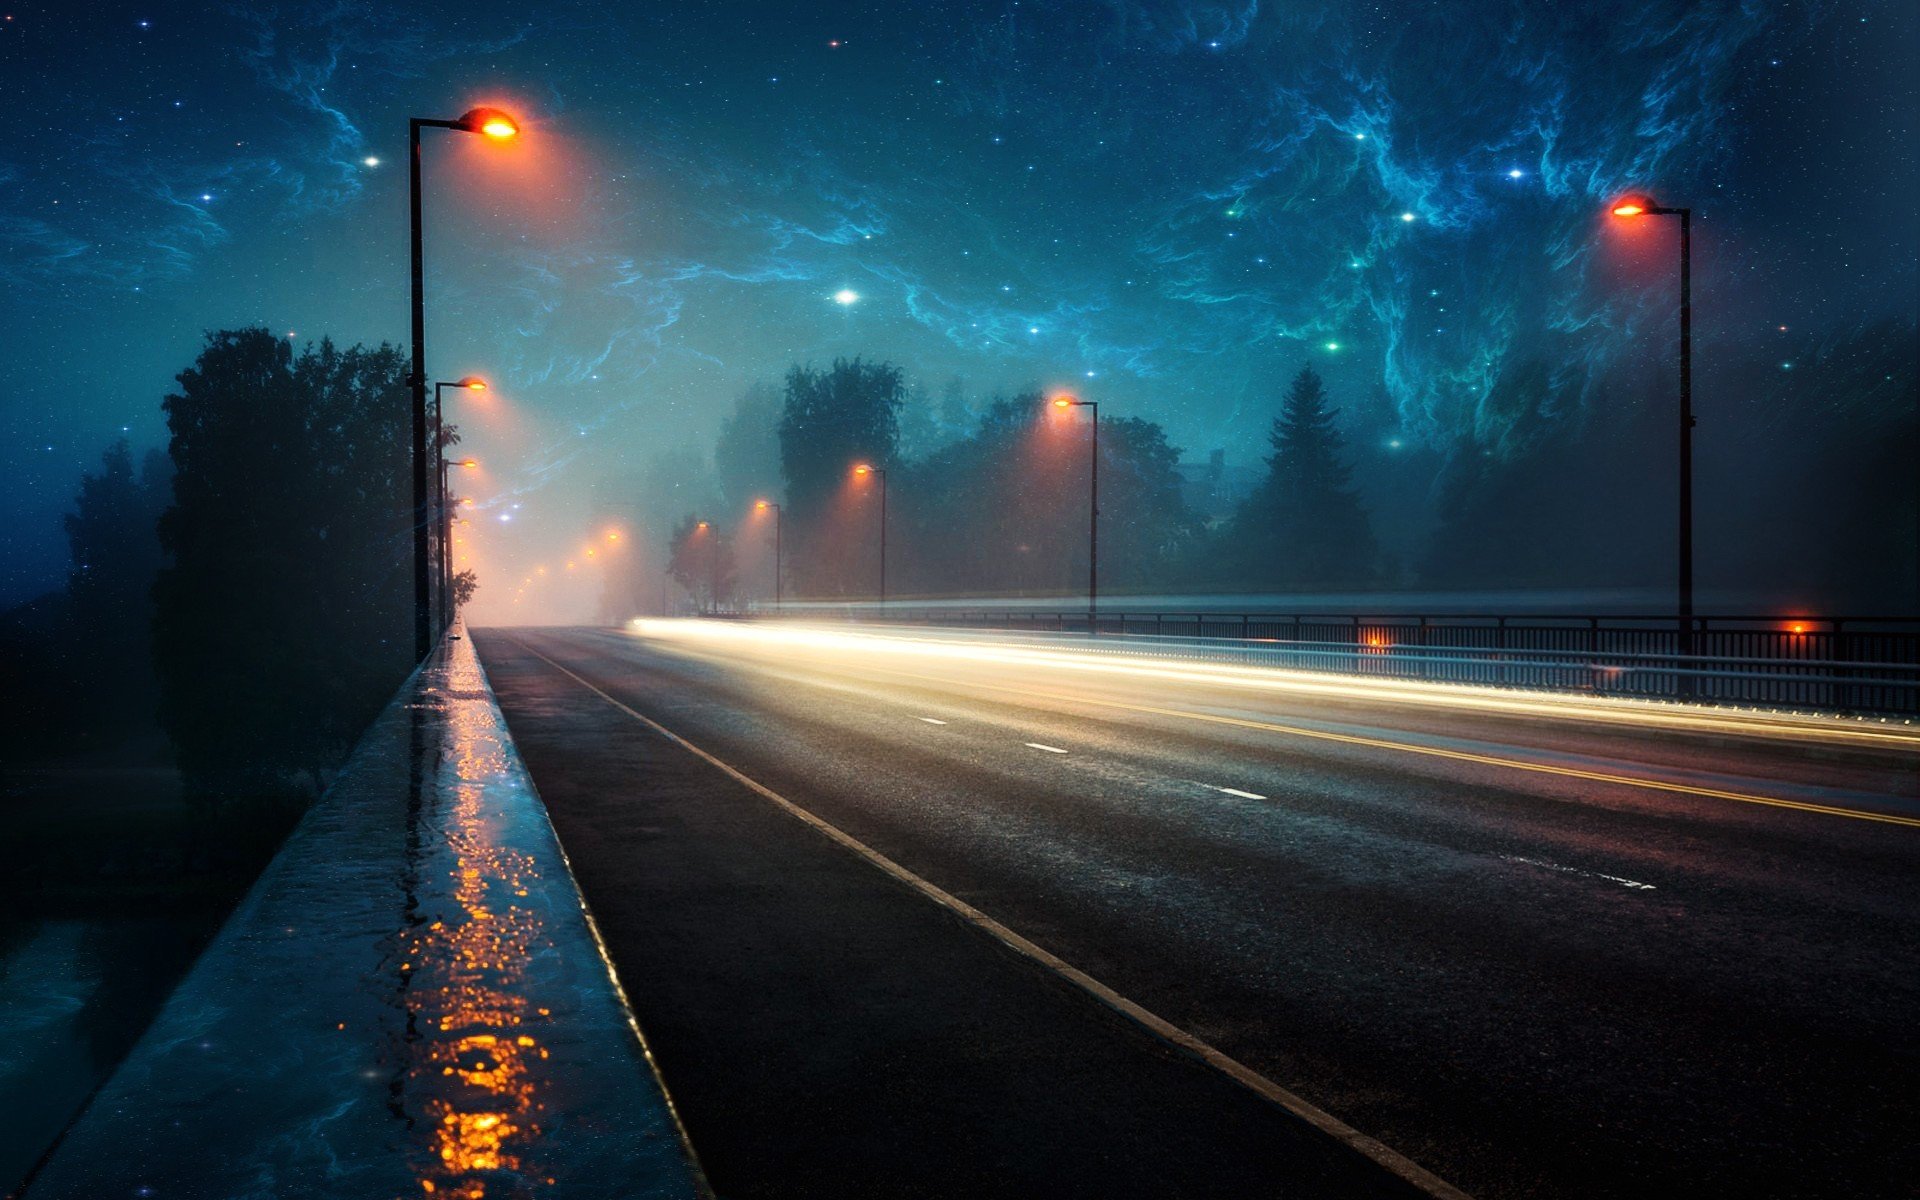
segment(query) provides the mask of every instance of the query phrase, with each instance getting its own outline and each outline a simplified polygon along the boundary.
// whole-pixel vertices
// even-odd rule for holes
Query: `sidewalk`
[[[113,1196],[198,1197],[695,1197],[705,1192],[582,907],[575,883],[468,641],[458,640],[423,666],[365,736],[339,780],[302,823],[25,1194],[35,1200]]]

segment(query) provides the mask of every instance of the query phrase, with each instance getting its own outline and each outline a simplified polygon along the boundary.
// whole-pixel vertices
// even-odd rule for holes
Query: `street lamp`
[[[853,474],[859,478],[877,477],[880,483],[879,602],[883,618],[887,595],[886,585],[887,507],[887,473],[885,469],[877,468],[865,463],[859,463],[853,469]]]
[[[1618,219],[1634,219],[1644,216],[1678,216],[1680,223],[1680,312],[1679,400],[1678,595],[1681,656],[1692,656],[1694,643],[1692,492],[1692,431],[1695,424],[1691,396],[1690,208],[1662,206],[1646,195],[1627,195],[1616,201],[1610,212]],[[1683,695],[1691,691],[1689,676],[1680,676],[1679,690]]]
[[[425,659],[432,645],[432,626],[429,551],[429,517],[426,442],[426,376],[424,342],[423,271],[420,131],[424,128],[441,128],[480,134],[498,141],[516,136],[519,127],[512,117],[498,109],[474,108],[456,120],[409,118],[410,257],[412,369],[409,381],[412,412],[412,471],[414,522],[415,642],[417,662]]]
[[[1053,407],[1064,412],[1076,407],[1087,407],[1091,415],[1090,447],[1089,571],[1088,596],[1089,636],[1097,636],[1097,561],[1098,501],[1098,402],[1079,399],[1071,394],[1063,393],[1052,399]]]
[[[452,555],[452,519],[449,503],[448,464],[442,447],[439,453],[438,480],[441,513],[443,521],[441,544],[441,574],[442,630],[450,630],[456,615],[454,595],[454,567]],[[479,464],[471,458],[459,460],[458,465],[468,468],[477,468]]]
[[[782,609],[782,572],[781,505],[763,499],[755,502],[754,508],[758,512],[772,512],[774,519],[775,560],[774,567],[775,595],[776,613]]]
[[[707,535],[707,542],[709,565],[709,587],[708,610],[710,614],[717,614],[718,551],[718,532],[705,519],[696,523],[696,531]]]
[[[473,391],[485,391],[489,385],[479,377],[470,375],[455,381],[439,381],[434,384],[434,439],[436,443],[437,474],[437,504],[442,526],[440,563],[441,591],[441,621],[443,629],[451,628],[454,617],[452,590],[453,569],[451,561],[448,492],[445,453],[443,410],[443,390],[449,387]],[[476,465],[469,458],[462,465]]]

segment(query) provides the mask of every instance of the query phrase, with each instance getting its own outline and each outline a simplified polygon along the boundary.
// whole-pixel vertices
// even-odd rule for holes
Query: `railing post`
[[[1835,681],[1832,690],[1832,697],[1837,708],[1843,713],[1851,713],[1855,706],[1851,702],[1853,689],[1849,681],[1852,675],[1844,665],[1836,665],[1832,671]],[[1841,618],[1832,621],[1832,658],[1836,664],[1843,664],[1848,660],[1846,636]]]

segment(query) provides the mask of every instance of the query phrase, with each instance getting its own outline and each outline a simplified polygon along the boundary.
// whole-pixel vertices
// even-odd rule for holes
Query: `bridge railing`
[[[1682,653],[1682,632],[1672,616],[1562,616],[1160,612],[1101,613],[1092,632],[1194,657],[1380,677],[1840,712],[1900,715],[1920,713],[1920,618],[1837,618],[1696,617],[1690,653]],[[891,609],[862,611],[858,619],[896,624],[1072,634],[1090,633],[1087,611]]]

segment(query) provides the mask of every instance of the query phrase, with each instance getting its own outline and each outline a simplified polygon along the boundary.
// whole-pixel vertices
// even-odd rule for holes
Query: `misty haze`
[[[1890,1195],[1914,1188],[1920,921],[1920,14],[1909,4],[1310,4],[1153,0],[877,5],[698,2],[135,4],[31,3],[0,14],[0,74],[14,103],[0,139],[0,473],[0,838],[0,1192],[13,1197],[933,1197]]]

